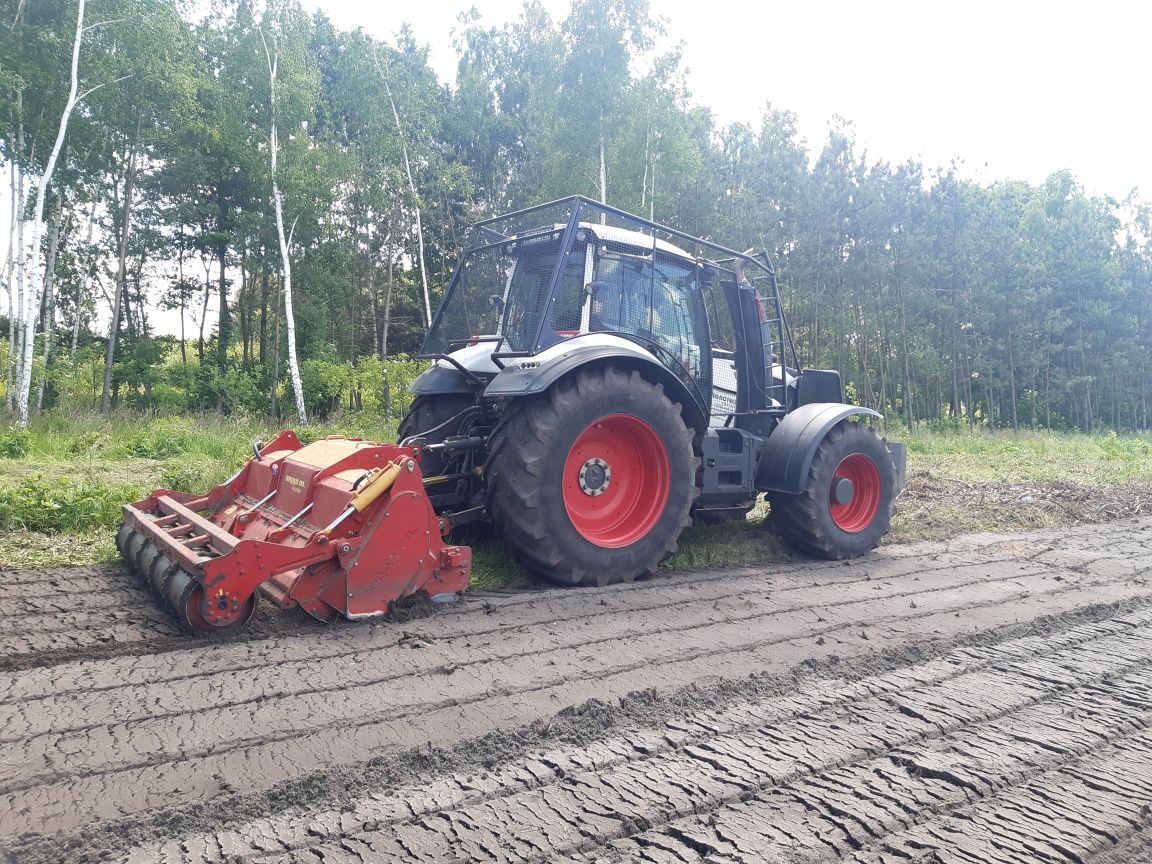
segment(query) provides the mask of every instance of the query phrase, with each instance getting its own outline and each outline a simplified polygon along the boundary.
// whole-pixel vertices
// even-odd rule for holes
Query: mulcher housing
[[[466,589],[471,569],[471,549],[442,542],[450,523],[435,514],[424,491],[418,449],[334,436],[303,446],[290,430],[260,448],[230,480],[202,496],[162,489],[124,509],[124,521],[116,540],[121,552],[186,626],[196,630],[216,630],[240,626],[252,615],[258,592],[285,609],[298,606],[321,621],[337,616],[356,618],[384,614],[394,600],[420,592],[442,597]]]

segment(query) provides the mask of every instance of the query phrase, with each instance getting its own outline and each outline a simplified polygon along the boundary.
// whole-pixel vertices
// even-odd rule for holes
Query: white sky
[[[875,158],[897,161],[916,156],[932,167],[960,159],[964,176],[983,181],[1012,178],[1039,182],[1054,170],[1070,168],[1091,193],[1122,197],[1138,185],[1146,198],[1152,196],[1152,117],[1147,108],[1152,75],[1152,5],[1134,0],[1098,0],[1092,3],[971,0],[951,3],[928,0],[790,0],[782,3],[729,0],[652,0],[653,12],[666,19],[670,43],[682,42],[694,101],[711,108],[721,122],[756,122],[766,101],[798,113],[801,132],[814,150],[823,143],[830,118],[838,114],[853,122],[859,145]],[[366,2],[359,0],[304,0],[307,7],[323,9],[342,28],[361,26],[377,37],[390,38],[406,20],[420,43],[430,45],[433,66],[445,81],[456,73],[451,32],[470,0],[426,0],[416,3]],[[520,14],[521,0],[474,0],[486,24],[501,24]],[[569,0],[543,0],[556,19],[567,15]]]

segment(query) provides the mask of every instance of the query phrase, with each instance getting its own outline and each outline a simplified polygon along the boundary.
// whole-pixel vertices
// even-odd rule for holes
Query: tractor
[[[886,442],[863,419],[881,417],[872,409],[846,404],[839,372],[799,368],[772,263],[766,254],[741,253],[582,197],[572,197],[480,222],[473,230],[419,353],[433,364],[411,384],[415,402],[399,429],[401,443],[421,446],[432,506],[454,524],[488,518],[523,566],[539,576],[569,585],[631,581],[676,551],[679,534],[694,521],[709,522],[746,515],[762,492],[770,502],[769,523],[790,546],[828,560],[855,557],[875,547],[887,531],[904,472],[904,447]]]
[[[412,382],[413,406],[400,425],[398,445],[335,436],[303,444],[291,430],[254,447],[252,456],[230,478],[203,495],[162,489],[126,507],[116,543],[129,564],[190,631],[221,632],[243,626],[255,609],[257,592],[281,608],[299,608],[322,620],[382,615],[402,596],[451,599],[468,586],[472,550],[444,540],[470,523],[489,523],[529,572],[566,585],[625,583],[656,569],[689,524],[744,517],[764,492],[770,504],[769,522],[789,545],[817,557],[842,560],[872,550],[887,530],[904,473],[905,449],[884,441],[865,420],[881,418],[877,411],[845,403],[839,372],[801,368],[784,315],[773,264],[766,254],[741,253],[585,198],[571,197],[480,222],[473,228],[419,353],[431,365]]]

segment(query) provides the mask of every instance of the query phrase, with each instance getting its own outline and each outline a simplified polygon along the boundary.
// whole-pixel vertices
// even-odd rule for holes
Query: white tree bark
[[[96,257],[92,249],[92,242],[96,209],[96,203],[94,199],[87,221],[87,226],[85,231],[84,250],[87,257],[84,274],[78,289],[68,359],[69,365],[73,361],[77,348],[80,329],[82,324],[84,307],[82,305],[89,294],[90,285],[96,266]]]
[[[42,325],[43,341],[42,367],[39,381],[36,406],[38,412],[43,409],[44,394],[53,344],[55,317],[55,268],[61,229],[63,194],[58,190],[55,196],[50,224],[49,245],[44,281],[44,312]]]
[[[599,172],[600,200],[602,204],[607,204],[607,165],[605,143],[602,133],[599,139]]]
[[[7,354],[5,407],[8,411],[12,410],[14,403],[14,394],[13,390],[17,344],[16,261],[19,256],[17,227],[19,212],[17,208],[17,196],[16,163],[14,158],[10,163],[10,215],[8,248],[4,268],[4,279],[8,295],[8,316],[9,320]]]
[[[426,327],[431,327],[432,316],[422,228],[422,217],[418,194],[414,182],[407,145],[399,113],[390,88],[389,79],[374,52],[373,58],[386,89],[401,145],[403,160],[410,193],[414,202],[420,267],[426,318]]]
[[[278,61],[278,48],[270,50],[261,30],[261,37],[267,60],[270,85],[271,120],[270,131],[270,169],[273,191],[275,218],[282,265],[282,281],[287,338],[288,362],[299,424],[306,425],[308,421],[297,355],[292,288],[291,260],[289,252],[290,236],[286,237],[284,228],[282,195],[278,183],[277,167],[278,163],[277,92],[276,85]],[[275,35],[272,40],[276,46]]]
[[[15,390],[23,354],[20,339],[24,331],[22,325],[24,302],[24,257],[23,250],[25,201],[24,194],[24,175],[15,158],[10,161],[11,189],[11,266],[9,281],[10,298],[9,317],[9,362],[6,383],[6,409],[11,412],[15,405]],[[24,153],[23,116],[18,119],[17,138],[17,154]],[[17,91],[17,111],[22,113],[22,91]]]
[[[22,367],[20,371],[16,408],[18,425],[26,428],[29,421],[29,405],[34,348],[35,321],[39,308],[45,273],[39,254],[44,225],[44,211],[46,191],[51,181],[66,134],[71,115],[79,99],[79,86],[78,67],[83,34],[86,0],[79,0],[72,56],[69,95],[63,111],[55,142],[38,185],[30,239],[23,249],[24,271],[32,276],[27,287],[22,325],[24,332]]]
[[[143,113],[138,112],[137,125],[131,148],[125,179],[123,212],[119,243],[119,254],[111,321],[108,340],[106,347],[100,412],[105,413],[110,409],[114,360],[120,321],[120,316],[127,280],[127,250],[131,230],[137,154]],[[131,322],[129,321],[129,332],[131,332]]]

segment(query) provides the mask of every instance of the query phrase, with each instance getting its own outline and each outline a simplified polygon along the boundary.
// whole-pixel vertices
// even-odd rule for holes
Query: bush
[[[173,419],[161,419],[147,424],[142,430],[130,436],[123,448],[126,455],[159,460],[181,455],[186,451],[190,430],[184,421]]]
[[[41,532],[75,531],[95,527],[112,527],[120,521],[122,504],[141,498],[142,492],[133,486],[101,484],[85,479],[57,478],[47,480],[35,474],[5,488],[0,496],[0,528],[19,528]]]
[[[0,458],[14,459],[21,458],[29,454],[31,435],[26,431],[13,427],[0,434]]]
[[[225,480],[225,476],[220,476],[221,466],[216,463],[197,461],[180,460],[165,466],[161,472],[161,483],[164,488],[180,491],[200,494],[205,493]]]

